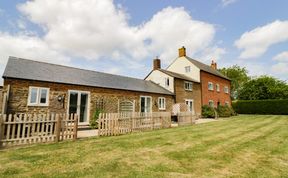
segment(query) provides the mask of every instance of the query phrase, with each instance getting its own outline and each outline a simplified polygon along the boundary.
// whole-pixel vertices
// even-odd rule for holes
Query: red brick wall
[[[201,81],[202,99],[202,105],[208,105],[210,99],[214,101],[214,106],[217,107],[217,103],[220,102],[221,105],[224,105],[226,101],[228,101],[230,106],[231,106],[230,89],[230,81],[203,71],[201,71],[200,74]],[[213,84],[214,90],[212,91],[208,90],[208,82],[212,82]],[[229,94],[225,93],[224,90],[224,86],[228,86],[229,90]],[[220,92],[217,92],[216,89],[216,84],[219,84],[220,86]]]

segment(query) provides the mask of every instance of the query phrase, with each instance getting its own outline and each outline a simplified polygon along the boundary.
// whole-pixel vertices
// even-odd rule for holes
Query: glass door
[[[194,107],[193,100],[185,100],[185,102],[188,108],[187,110],[190,112],[192,112],[194,115]]]
[[[69,91],[69,103],[68,109],[69,107],[68,113],[71,114],[78,114],[79,124],[88,124],[89,122],[88,118],[89,118],[88,114],[89,112],[88,107],[89,101],[88,103],[89,97],[89,92],[77,91]]]
[[[151,100],[152,102],[152,98],[149,96],[141,96],[140,99],[140,111],[143,112],[147,113],[151,112],[152,107]]]

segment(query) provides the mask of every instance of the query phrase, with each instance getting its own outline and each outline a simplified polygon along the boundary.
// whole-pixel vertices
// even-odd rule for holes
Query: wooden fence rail
[[[198,116],[194,114],[191,112],[179,112],[181,113],[177,113],[178,123],[179,126],[186,125],[194,124]]]
[[[134,112],[132,113],[101,113],[99,116],[98,125],[99,136],[108,136],[125,134],[133,132],[137,132],[156,129],[167,128],[171,127],[171,113],[169,112],[165,112],[143,113],[138,113]]]
[[[4,114],[0,115],[0,147],[6,147],[18,145],[22,145],[36,143],[52,142],[56,142],[69,139],[77,139],[77,132],[78,122],[77,115],[55,114],[28,114]]]

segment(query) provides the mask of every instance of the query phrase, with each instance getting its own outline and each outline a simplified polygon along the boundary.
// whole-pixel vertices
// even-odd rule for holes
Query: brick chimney
[[[217,70],[217,64],[218,63],[214,62],[214,60],[212,60],[211,67],[212,68],[215,70]]]
[[[161,69],[161,61],[160,58],[159,60],[157,56],[153,61],[153,70]]]
[[[179,57],[183,57],[186,56],[186,49],[183,45],[182,48],[178,49],[179,53]]]

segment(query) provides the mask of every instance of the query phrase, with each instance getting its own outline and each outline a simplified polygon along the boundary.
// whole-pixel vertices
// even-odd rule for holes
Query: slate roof
[[[230,79],[226,76],[222,74],[222,73],[217,70],[213,69],[208,65],[202,63],[198,61],[193,59],[186,56],[185,56],[188,60],[201,70],[209,73],[220,77],[228,80],[232,80]]]
[[[153,93],[163,94],[170,95],[174,95],[171,92],[150,81],[143,80],[134,78],[115,75],[99,72],[88,70],[81,69],[59,65],[41,62],[19,58],[13,57],[9,57],[9,59],[4,72],[3,78],[15,78],[20,79],[41,81],[58,83],[78,85],[97,87],[135,91]]]
[[[162,69],[157,69],[160,71],[170,76],[177,78],[186,80],[198,83],[201,83],[189,77],[182,74],[177,73]]]

